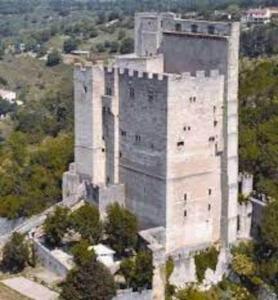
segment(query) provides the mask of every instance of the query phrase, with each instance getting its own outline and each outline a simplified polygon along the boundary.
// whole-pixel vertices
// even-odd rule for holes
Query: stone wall
[[[238,238],[243,239],[250,239],[251,237],[251,229],[253,209],[253,205],[251,201],[246,201],[248,202],[242,203],[243,204],[238,203],[238,215],[237,232]]]
[[[209,243],[219,242],[220,236],[221,202],[222,198],[221,189],[221,170],[220,166],[223,141],[223,132],[222,121],[223,117],[224,77],[214,70],[207,78],[204,72],[198,72],[195,77],[185,73],[181,76],[171,76],[168,85],[168,98],[167,161],[167,220],[166,235],[167,239],[166,252],[170,253],[180,248]]]
[[[13,220],[10,220],[6,218],[0,218],[0,236],[2,236],[10,233],[11,232],[20,225],[24,223],[23,222],[27,219],[21,218]]]
[[[129,55],[124,55],[117,57],[116,64],[119,68],[124,68],[143,71],[145,72],[162,73],[163,73],[164,69],[164,61],[163,54],[158,54],[154,56],[148,57],[140,57],[133,54],[127,54]]]
[[[117,296],[114,297],[113,300],[152,300],[152,290],[144,290],[141,292],[134,292],[131,290],[120,290],[122,291],[118,291]]]
[[[128,208],[135,213],[144,227],[151,227],[165,224],[165,195],[166,155],[167,103],[167,78],[166,76],[141,72],[134,72],[120,69],[119,80],[119,91],[120,105],[119,109],[120,119],[119,127],[120,129],[120,181],[126,184],[126,203]]]
[[[45,247],[39,240],[33,238],[33,242],[36,256],[39,262],[47,269],[62,277],[63,278],[65,278],[70,269],[60,261],[54,256],[53,255],[50,250]]]
[[[97,206],[99,209],[100,213],[102,217],[105,217],[106,211],[107,206],[115,202],[119,203],[121,206],[125,206],[125,185],[123,184],[112,184],[114,185],[102,186],[91,186],[89,196],[88,194],[87,200],[88,202],[93,204]]]
[[[262,221],[263,216],[265,208],[267,205],[267,201],[265,195],[258,195],[254,196],[251,196],[250,198],[252,205],[252,220],[251,231],[251,235],[253,238],[257,238],[260,228]]]

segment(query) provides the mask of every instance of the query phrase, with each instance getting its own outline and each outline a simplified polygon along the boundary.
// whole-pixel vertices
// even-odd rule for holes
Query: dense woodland
[[[165,11],[170,10],[185,14],[191,10],[196,10],[198,18],[214,18],[213,9],[227,9],[236,20],[242,8],[263,5],[278,5],[277,0],[219,0],[157,1],[121,0],[117,1],[69,0],[0,0],[0,88],[10,89],[16,91],[19,99],[24,103],[21,107],[0,99],[0,115],[9,115],[0,122],[0,216],[10,218],[27,217],[40,212],[51,205],[61,200],[61,182],[62,174],[73,159],[73,102],[72,65],[62,63],[66,55],[76,49],[85,49],[90,51],[92,60],[99,58],[107,59],[118,53],[127,53],[132,51],[133,44],[132,33],[134,11],[151,10]],[[235,284],[227,280],[204,295],[193,288],[178,292],[169,286],[169,298],[175,291],[178,299],[251,299],[255,296],[259,286],[266,284],[278,293],[278,231],[278,77],[278,24],[274,21],[267,25],[246,29],[241,33],[240,84],[239,96],[240,118],[240,130],[239,145],[241,170],[254,174],[255,188],[258,192],[266,193],[271,200],[265,215],[261,230],[262,234],[258,241],[234,249],[233,272],[237,274],[239,283]],[[140,265],[126,260],[121,269],[131,286],[140,279],[130,276]],[[87,212],[81,211],[79,215],[71,216],[70,224],[83,233],[82,219],[86,217]],[[113,232],[113,228],[118,226],[117,221],[113,226],[106,225],[105,229],[110,235],[110,242],[122,254],[121,246],[115,245],[115,239],[122,239]],[[64,222],[63,217],[61,222],[52,219],[48,229],[59,239],[60,227]],[[84,239],[99,239],[99,229]],[[77,274],[73,273],[68,281],[74,281]],[[48,60],[39,60],[48,52]],[[113,20],[117,22],[113,25],[105,26]],[[22,240],[15,237],[15,244]],[[89,265],[88,272],[96,265]],[[107,279],[114,293],[111,280]],[[100,274],[104,272],[102,268],[98,266]],[[20,49],[20,44],[24,44],[24,49]]]

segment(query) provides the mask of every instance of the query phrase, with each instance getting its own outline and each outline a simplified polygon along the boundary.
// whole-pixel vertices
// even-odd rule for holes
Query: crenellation
[[[201,70],[197,71],[196,72],[196,77],[199,78],[204,78],[206,74],[205,71]]]

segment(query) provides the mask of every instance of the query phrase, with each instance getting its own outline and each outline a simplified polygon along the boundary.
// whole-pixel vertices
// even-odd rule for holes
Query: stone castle
[[[76,65],[74,73],[75,103],[75,161],[64,175],[63,182],[63,198],[65,203],[72,203],[83,197],[98,206],[103,215],[108,203],[116,201],[124,205],[138,216],[142,229],[160,228],[153,231],[163,247],[164,256],[187,252],[191,249],[203,249],[214,243],[225,249],[236,241],[238,232],[238,75],[239,23],[223,23],[181,19],[171,13],[138,13],[135,17],[135,50],[133,54],[118,56],[113,66],[105,67],[101,64]]]

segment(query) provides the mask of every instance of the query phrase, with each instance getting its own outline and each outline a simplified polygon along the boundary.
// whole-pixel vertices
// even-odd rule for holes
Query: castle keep
[[[85,197],[89,202],[97,204],[103,214],[108,203],[117,201],[124,205],[138,216],[142,229],[160,227],[164,229],[164,242],[166,255],[177,252],[181,249],[202,248],[216,243],[226,248],[237,239],[238,191],[238,69],[239,23],[221,23],[181,19],[170,13],[138,13],[135,18],[135,53],[119,56],[113,66],[105,67],[99,64],[93,65],[76,65],[74,75],[75,101],[75,161],[64,175],[63,184],[64,202],[75,202],[81,197]]]

